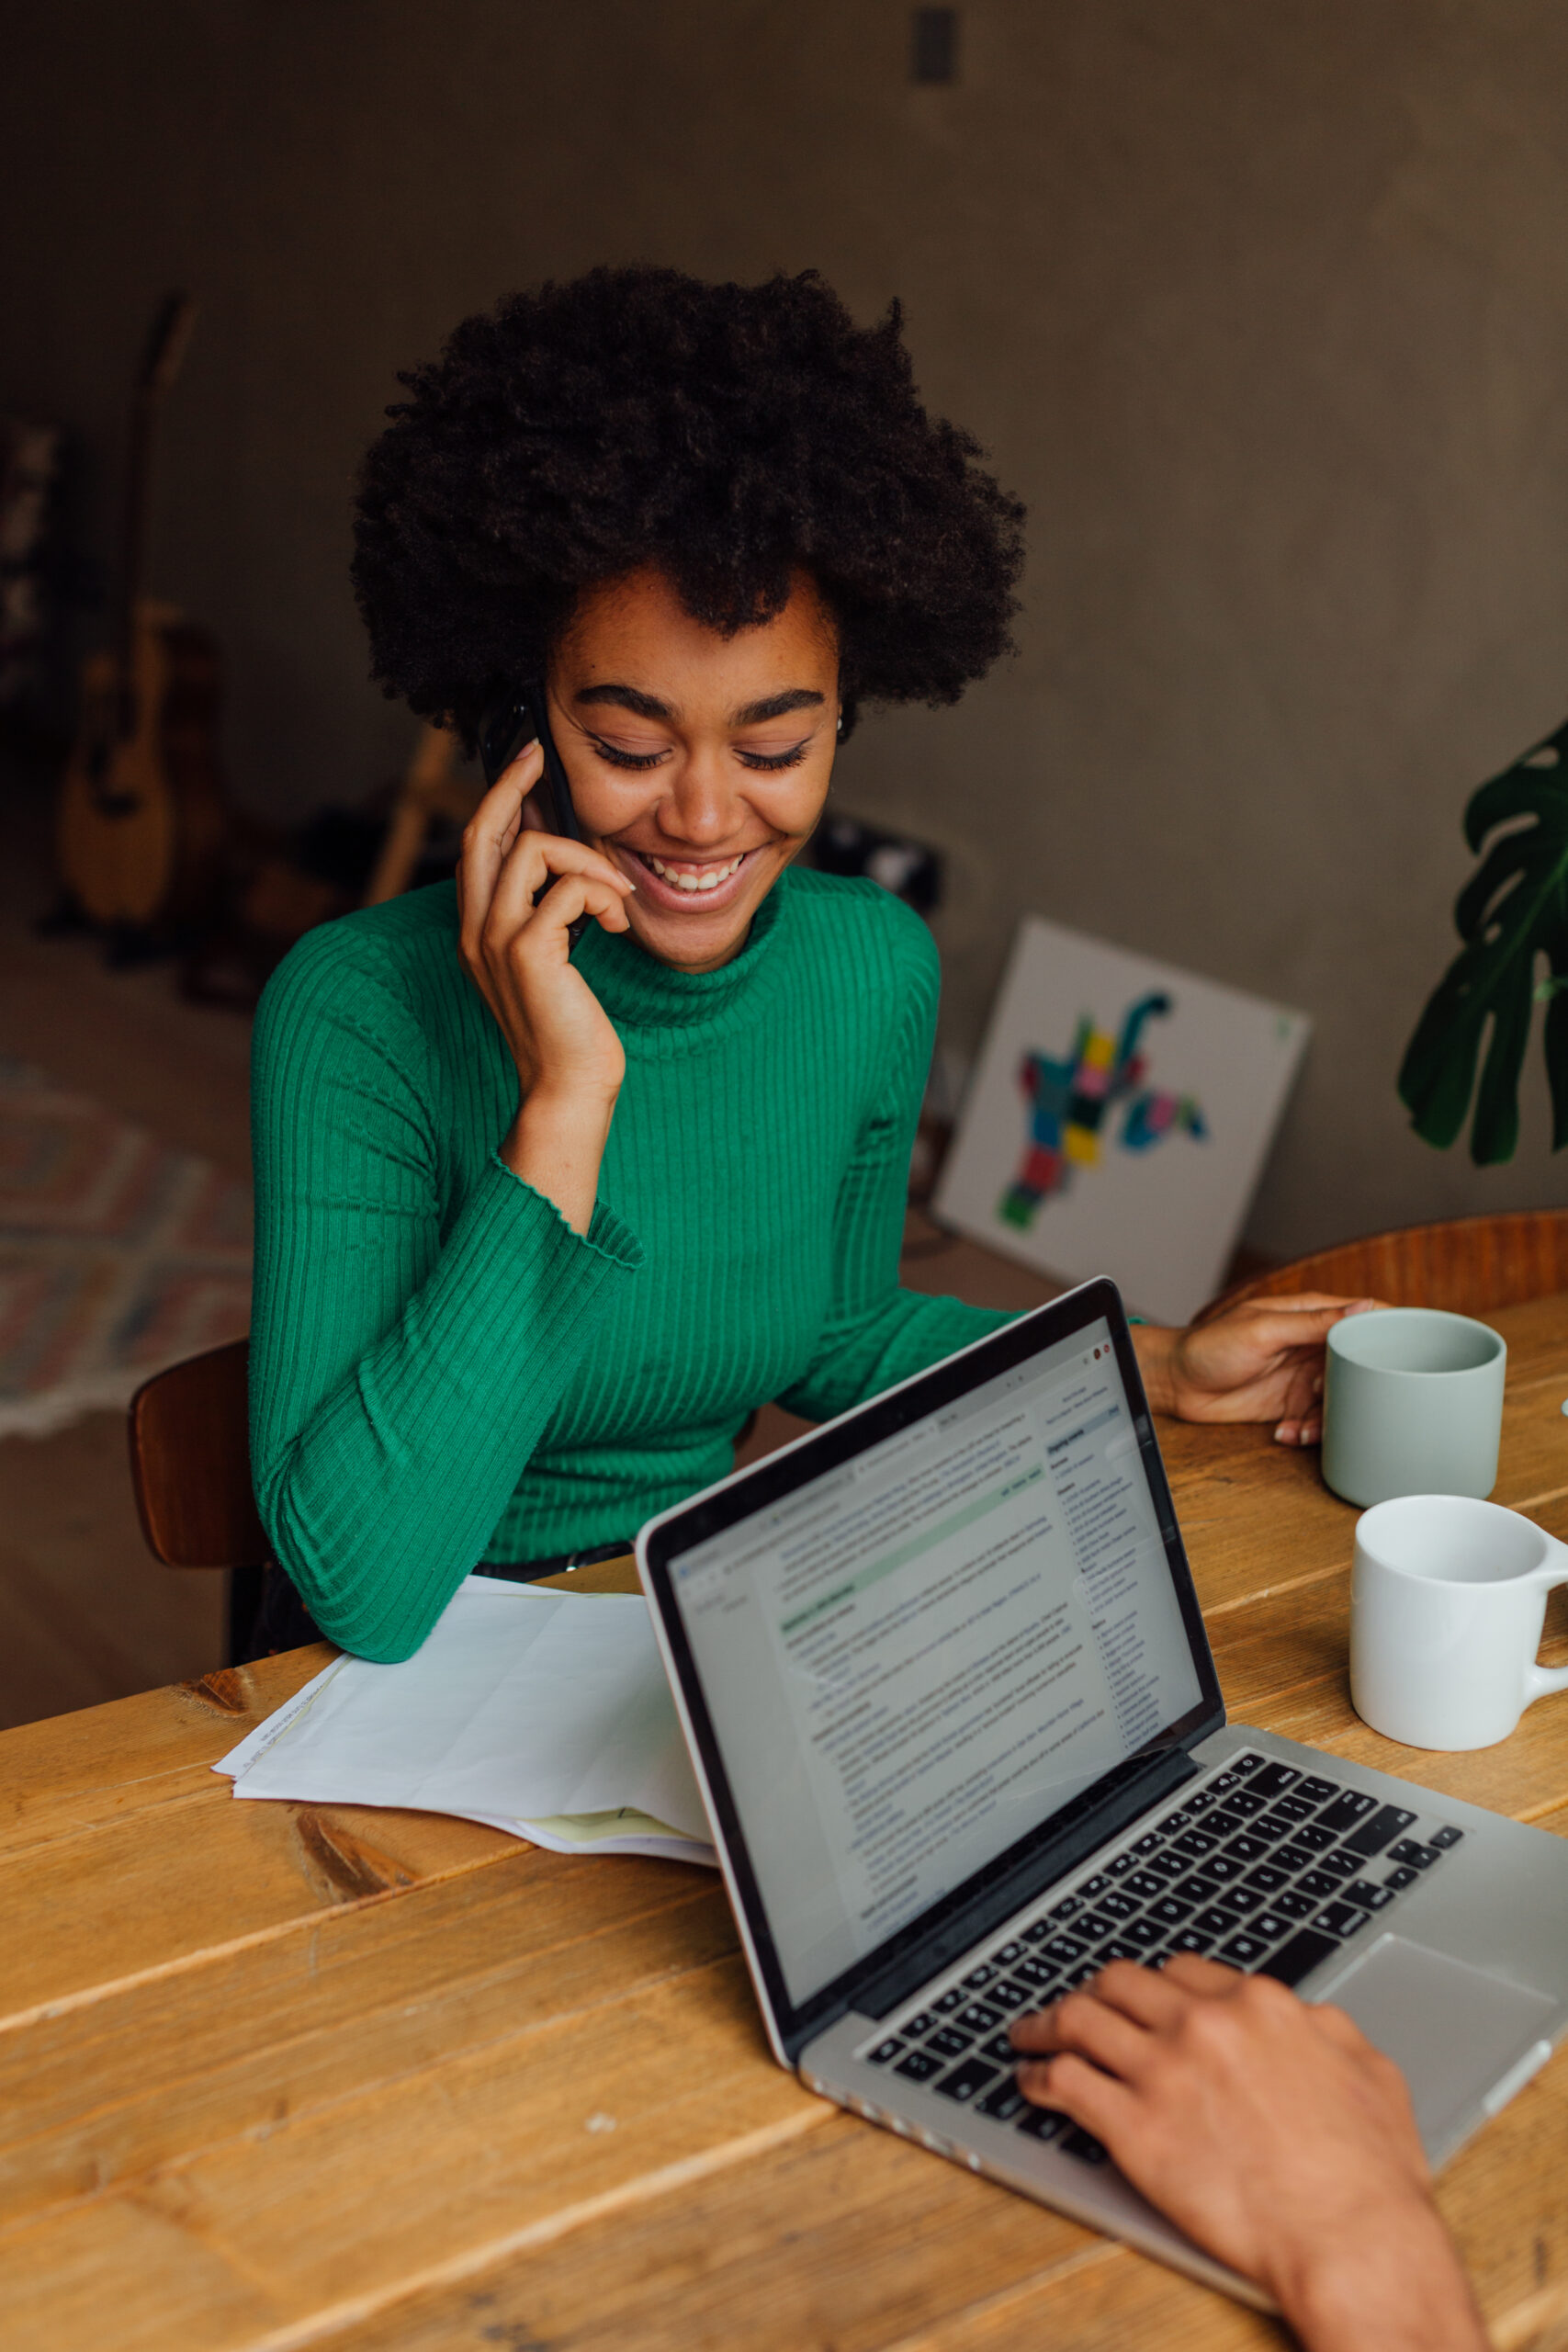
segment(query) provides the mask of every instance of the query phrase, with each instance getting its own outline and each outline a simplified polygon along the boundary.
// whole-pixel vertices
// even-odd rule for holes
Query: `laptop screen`
[[[1144,1458],[1153,1434],[1129,1396],[1109,1320],[1100,1316],[1065,1335],[962,1392],[668,1558],[671,1585],[789,1999],[795,2008],[1197,1708],[1205,1699]]]

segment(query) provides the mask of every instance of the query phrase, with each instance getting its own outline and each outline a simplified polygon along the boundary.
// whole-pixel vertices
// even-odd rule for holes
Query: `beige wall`
[[[1568,679],[1568,11],[1540,0],[970,0],[959,87],[916,90],[906,80],[908,8],[886,0],[70,0],[11,13],[0,140],[24,198],[0,218],[0,400],[66,417],[112,477],[125,381],[157,293],[187,281],[207,305],[167,424],[158,582],[220,631],[231,676],[228,755],[239,796],[281,813],[361,793],[401,760],[409,724],[371,692],[344,572],[348,483],[400,364],[432,351],[454,319],[518,282],[635,255],[743,277],[815,264],[867,320],[898,292],[927,397],[976,431],[1032,513],[1021,654],[952,714],[906,713],[868,725],[843,760],[844,801],[916,828],[949,850],[947,1039],[972,1046],[1017,912],[1037,910],[1308,1009],[1318,1025],[1309,1064],[1249,1229],[1258,1245],[1285,1253],[1388,1221],[1562,1197],[1532,1046],[1524,1147],[1512,1169],[1483,1172],[1410,1136],[1393,1080],[1415,1013],[1450,951],[1450,904],[1470,865],[1458,829],[1467,789],[1563,718]]]

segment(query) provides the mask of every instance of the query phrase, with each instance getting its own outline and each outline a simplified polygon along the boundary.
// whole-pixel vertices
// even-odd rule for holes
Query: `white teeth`
[[[743,864],[744,852],[722,866],[705,867],[698,873],[676,871],[650,854],[644,853],[646,862],[658,876],[669,885],[688,895],[704,894],[715,889]]]

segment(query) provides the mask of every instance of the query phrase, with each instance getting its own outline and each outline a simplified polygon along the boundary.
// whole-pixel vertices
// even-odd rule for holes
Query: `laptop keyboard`
[[[1120,1958],[1157,1966],[1179,1952],[1193,1952],[1294,1985],[1441,1861],[1464,1834],[1450,1825],[1420,1841],[1407,1835],[1417,1815],[1337,1782],[1250,1753],[1241,1756],[1061,1899],[1052,1903],[922,2009],[863,2054],[867,2061],[1094,2165],[1107,2161],[1104,2147],[1061,2113],[1030,2105],[1017,2086],[1007,2027],[1012,2015],[1043,2007]]]

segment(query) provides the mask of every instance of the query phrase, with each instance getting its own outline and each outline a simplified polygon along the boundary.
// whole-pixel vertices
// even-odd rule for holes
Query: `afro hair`
[[[581,592],[649,562],[665,571],[693,616],[728,636],[782,609],[795,566],[812,575],[838,622],[846,731],[860,699],[950,704],[1009,647],[1024,511],[981,466],[977,443],[949,423],[930,418],[916,395],[897,302],[878,326],[863,330],[814,271],[751,286],[705,284],[672,269],[608,266],[510,299],[457,326],[439,360],[399,378],[409,392],[364,463],[355,517],[355,590],[370,635],[374,676],[422,715],[452,722],[471,743],[486,705],[509,680],[537,674]]]

